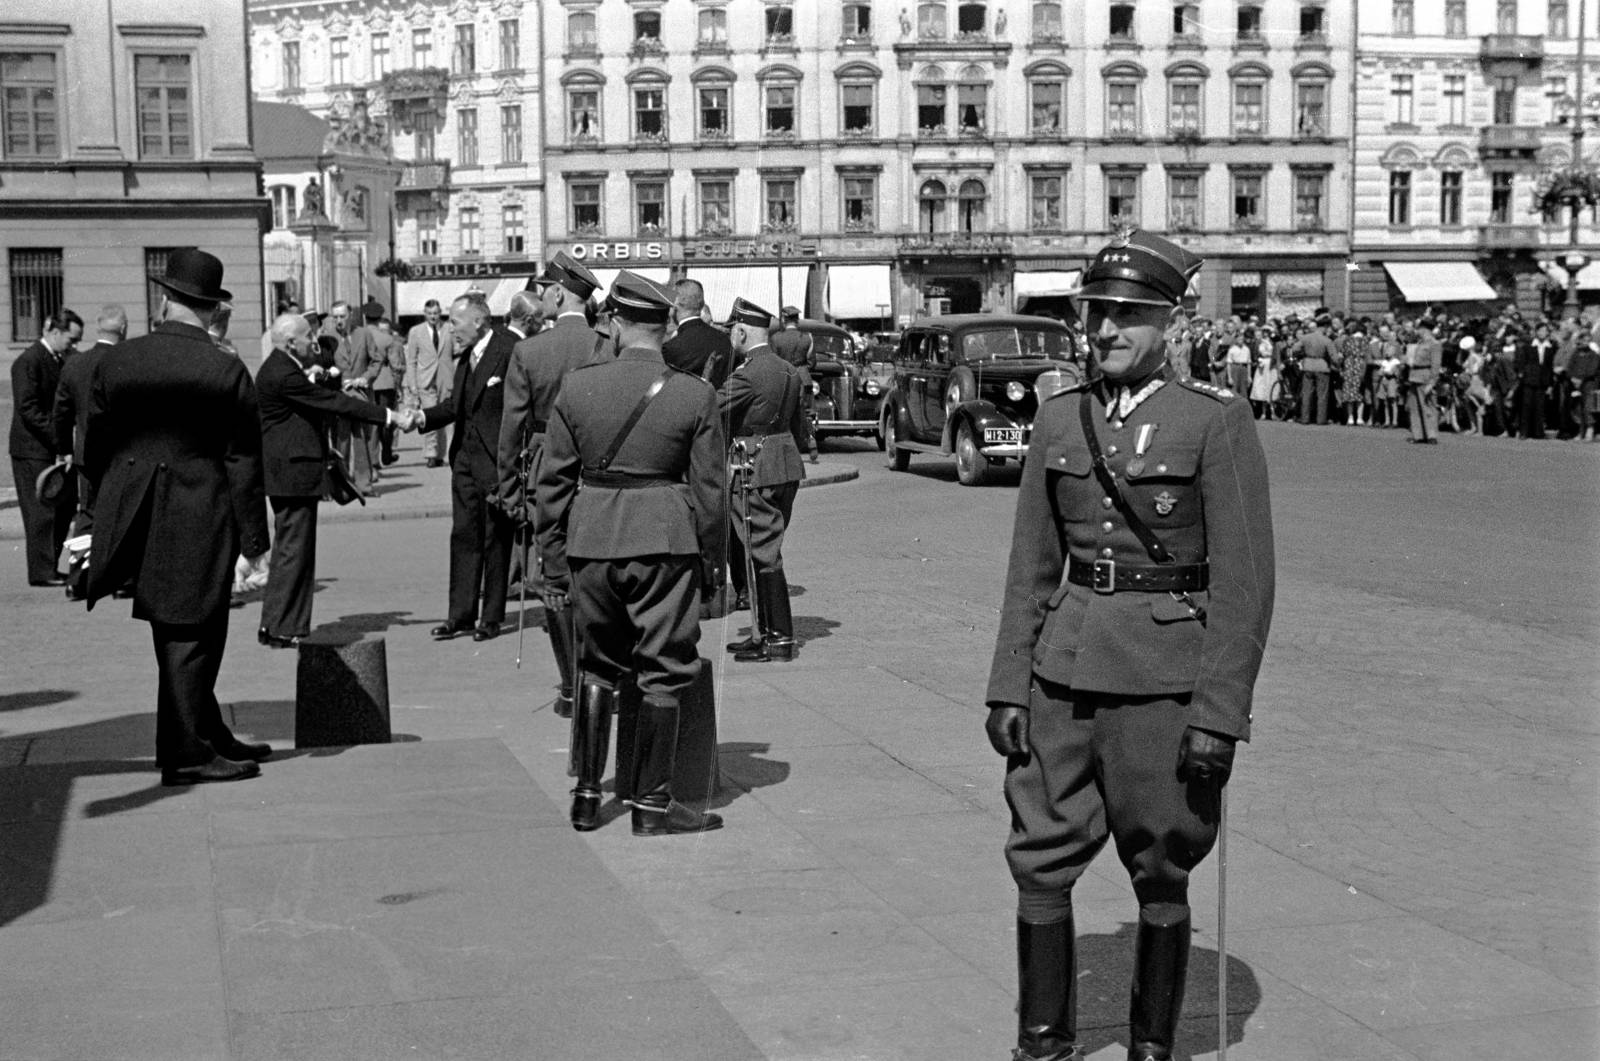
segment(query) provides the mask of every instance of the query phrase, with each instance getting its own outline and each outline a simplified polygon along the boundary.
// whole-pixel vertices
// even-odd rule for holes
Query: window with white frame
[[[522,107],[518,105],[505,105],[500,108],[501,132],[501,163],[517,163],[523,161]]]
[[[1512,35],[1518,33],[1518,5],[1517,0],[1497,0],[1496,9],[1496,31],[1501,34]]]
[[[633,89],[635,138],[641,140],[664,141],[667,136],[665,101],[665,85],[660,83],[636,84]]]
[[[295,90],[301,88],[301,66],[300,45],[299,41],[283,41],[282,46],[282,88],[286,90]]]
[[[1326,13],[1321,0],[1301,3],[1299,15],[1299,36],[1302,41],[1320,41],[1325,37]]]
[[[292,224],[297,212],[297,189],[291,184],[280,184],[269,187],[269,195],[272,205],[274,229],[285,230]]]
[[[722,47],[727,45],[727,13],[724,7],[702,7],[697,14],[697,41],[701,46]]]
[[[1327,228],[1326,199],[1327,175],[1319,171],[1298,171],[1294,173],[1295,189],[1295,228],[1302,231],[1322,231]]]
[[[1410,35],[1414,33],[1414,7],[1413,0],[1392,0],[1391,9],[1391,28],[1393,33],[1397,35]]]
[[[1263,37],[1262,25],[1263,9],[1261,5],[1250,3],[1238,5],[1236,13],[1236,29],[1237,39],[1242,42],[1260,42]]]
[[[731,130],[730,105],[730,86],[724,83],[701,84],[697,88],[699,127],[699,134],[702,139],[713,140],[727,140]]]
[[[1562,76],[1545,78],[1545,93],[1547,108],[1546,124],[1563,124],[1566,111],[1571,105],[1567,93],[1567,80]]]
[[[797,86],[791,83],[764,84],[764,130],[767,136],[792,137],[796,131]]]
[[[731,234],[733,230],[732,205],[732,180],[725,176],[709,176],[698,179],[699,228],[699,235],[714,236]]]
[[[948,129],[948,93],[946,84],[922,83],[917,86],[917,116],[919,133],[926,134],[932,133],[943,134]]]
[[[467,255],[476,255],[482,253],[482,232],[480,207],[474,205],[463,205],[458,210],[458,219],[461,243],[461,253]]]
[[[785,3],[767,3],[764,14],[765,39],[768,44],[787,44],[793,41],[794,26],[793,7]]]
[[[1136,136],[1140,132],[1138,95],[1140,82],[1132,78],[1121,77],[1106,81],[1106,131],[1108,136]]]
[[[439,253],[438,224],[438,215],[436,210],[420,210],[415,214],[418,239],[418,255],[424,257],[437,257]]]
[[[874,111],[875,85],[870,82],[847,82],[840,85],[841,103],[841,127],[847,135],[869,135],[875,128]]]
[[[1174,231],[1198,231],[1201,227],[1201,173],[1193,170],[1174,170],[1168,172],[1168,227]]]
[[[659,48],[662,35],[662,12],[657,9],[646,9],[633,12],[633,28],[634,42],[636,46],[644,45],[650,48]]]
[[[848,174],[842,177],[842,182],[843,230],[850,232],[861,232],[874,231],[876,227],[876,178],[871,175]]]
[[[1295,127],[1296,135],[1306,137],[1320,137],[1328,135],[1328,125],[1327,104],[1328,86],[1326,81],[1303,79],[1296,82],[1295,89],[1296,96]]]
[[[599,234],[602,229],[602,184],[597,180],[570,181],[568,188],[568,194],[571,213],[570,226],[573,234],[582,235]]]
[[[476,108],[461,108],[456,111],[457,134],[458,138],[456,161],[460,166],[475,166],[479,164],[478,138],[478,114]]]
[[[1057,42],[1063,39],[1063,29],[1062,6],[1059,0],[1034,0],[1031,9],[1031,23],[1032,39],[1037,42]]]
[[[1446,74],[1443,78],[1442,96],[1443,100],[1442,115],[1444,125],[1455,127],[1466,126],[1466,76],[1462,74]]]
[[[42,51],[0,51],[0,128],[3,132],[4,156],[9,159],[47,159],[60,157],[60,111],[58,81],[58,57],[54,52]]]
[[[1171,78],[1168,83],[1169,107],[1168,126],[1169,134],[1197,136],[1202,133],[1202,118],[1203,82],[1192,75]]]
[[[577,54],[594,54],[598,51],[596,14],[591,10],[570,11],[567,16],[567,41],[569,53]]]
[[[1040,77],[1030,81],[1030,130],[1036,134],[1059,134],[1064,132],[1065,92],[1065,81],[1055,77]]]
[[[1393,227],[1404,227],[1411,225],[1411,209],[1412,175],[1410,170],[1396,169],[1389,172],[1388,224]]]
[[[515,18],[499,20],[499,70],[520,69],[520,21]]]
[[[1445,36],[1456,38],[1466,37],[1467,33],[1466,0],[1445,0],[1444,14],[1445,30]]]
[[[1497,170],[1490,173],[1491,187],[1489,221],[1493,224],[1508,224],[1512,218],[1514,173],[1506,170]]]
[[[848,0],[843,4],[841,38],[846,43],[864,43],[870,40],[872,29],[871,4],[862,0]]]
[[[653,178],[636,180],[633,187],[634,197],[635,233],[642,237],[651,238],[661,236],[666,230],[666,183],[664,179]]]
[[[1115,2],[1109,5],[1108,14],[1108,35],[1113,42],[1126,42],[1135,40],[1136,30],[1136,8],[1133,3]]]
[[[388,32],[376,32],[371,35],[370,42],[371,70],[373,80],[380,79],[390,72],[390,36]]]
[[[1035,173],[1030,175],[1030,232],[1061,232],[1064,224],[1064,209],[1066,176],[1058,173]]]
[[[502,236],[503,254],[521,254],[525,252],[526,240],[523,204],[518,203],[505,203],[502,208]]]
[[[191,88],[191,56],[184,54],[139,54],[134,57],[135,87],[140,157],[148,159],[163,158],[190,158],[194,156],[193,119]]]
[[[1445,170],[1440,173],[1440,203],[1439,210],[1441,227],[1459,227],[1462,223],[1462,191],[1463,185],[1462,170]]]
[[[943,40],[947,35],[947,9],[942,0],[920,0],[917,7],[917,34],[919,40]]]
[[[469,75],[476,71],[475,27],[469,23],[455,26],[455,38],[452,59],[452,72],[458,75]]]
[[[350,83],[350,45],[348,36],[334,36],[329,39],[329,82],[333,85],[343,85]]]
[[[1258,171],[1235,171],[1232,175],[1233,209],[1233,228],[1251,230],[1263,227],[1265,216],[1263,198],[1265,175]]]
[[[1172,30],[1175,37],[1187,39],[1198,39],[1201,33],[1200,11],[1198,3],[1179,0],[1173,7],[1173,15]]]
[[[987,114],[988,84],[981,82],[965,81],[957,86],[957,106],[958,126],[961,133],[968,135],[981,135],[987,130]]]
[[[1235,136],[1263,136],[1266,131],[1266,86],[1264,81],[1255,76],[1244,76],[1233,80],[1233,132]]]
[[[957,199],[958,211],[957,217],[958,231],[969,235],[987,232],[987,188],[981,180],[967,178],[959,186]]]
[[[1390,123],[1397,125],[1412,125],[1414,118],[1414,76],[1409,74],[1393,74],[1390,80]]]
[[[567,93],[570,143],[591,143],[597,141],[601,135],[600,112],[600,94],[598,85],[588,83],[569,87]]]
[[[769,231],[788,232],[798,229],[798,178],[790,176],[775,176],[763,178],[763,195],[765,207],[765,217],[764,228]]]
[[[927,234],[935,234],[946,230],[945,213],[946,209],[947,189],[942,181],[932,178],[923,182],[919,192],[919,232]]]
[[[1106,202],[1106,226],[1111,229],[1138,227],[1139,222],[1139,187],[1140,173],[1135,170],[1110,170],[1105,172]]]
[[[432,34],[429,28],[421,27],[413,29],[411,38],[413,66],[419,68],[432,66]]]

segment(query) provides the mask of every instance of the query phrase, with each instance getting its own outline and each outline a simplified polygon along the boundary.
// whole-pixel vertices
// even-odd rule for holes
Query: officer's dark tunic
[[[1024,921],[1047,922],[1062,916],[1070,887],[1111,834],[1142,902],[1182,902],[1189,872],[1209,851],[1216,837],[1215,792],[1199,800],[1176,775],[1181,741],[1188,725],[1248,740],[1254,684],[1266,642],[1274,594],[1273,544],[1265,462],[1247,400],[1199,381],[1168,381],[1134,409],[1126,421],[1107,420],[1105,399],[1097,388],[1078,388],[1045,402],[1035,422],[1020,490],[1004,604],[986,700],[989,706],[1030,707],[1030,755],[1010,760],[1005,788],[1014,817],[1007,849]],[[1106,593],[1068,581],[1068,562],[1150,566],[1155,563],[1094,476],[1079,417],[1079,403],[1091,402],[1095,434],[1128,503],[1182,564],[1209,564],[1209,588],[1190,595],[1204,617],[1169,592],[1122,590]],[[1145,451],[1135,453],[1144,427]]]
[[[799,445],[807,430],[800,400],[801,383],[798,371],[773,352],[770,346],[763,345],[750,350],[748,358],[727,378],[720,392],[721,409],[730,421],[729,433],[733,441],[743,440],[751,451],[760,443],[750,484],[750,541],[744,544],[753,557],[758,572],[781,570],[782,539],[791,518],[794,498],[805,473]],[[735,482],[732,504],[734,525],[740,541],[744,543],[743,492]]]

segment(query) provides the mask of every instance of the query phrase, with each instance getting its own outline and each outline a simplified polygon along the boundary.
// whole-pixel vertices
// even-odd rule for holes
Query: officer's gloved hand
[[[1190,726],[1185,732],[1180,750],[1179,779],[1205,784],[1214,784],[1220,789],[1230,777],[1237,739]]]
[[[986,733],[995,751],[1002,756],[1024,755],[1028,753],[1029,712],[1026,708],[1012,705],[992,708],[986,721]]]

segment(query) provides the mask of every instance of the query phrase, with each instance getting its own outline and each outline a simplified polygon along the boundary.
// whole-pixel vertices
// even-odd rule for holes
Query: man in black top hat
[[[1136,231],[1105,246],[1085,273],[1080,298],[1095,362],[1090,381],[1043,402],[1036,417],[1020,489],[1003,606],[987,695],[989,740],[1007,760],[1005,792],[1013,816],[1006,857],[1018,889],[1019,1023],[1017,1061],[1077,1059],[1072,886],[1111,837],[1139,901],[1129,1059],[1169,1059],[1181,1008],[1190,935],[1188,877],[1217,839],[1222,788],[1231,772],[1235,743],[1249,737],[1253,690],[1268,631],[1274,590],[1273,542],[1265,463],[1246,398],[1198,379],[1176,380],[1166,364],[1164,334],[1202,260],[1159,236]]]
[[[579,689],[573,723],[574,757],[579,766],[571,817],[577,830],[596,829],[611,715],[617,704],[617,683],[632,670],[642,699],[637,715],[631,784],[617,786],[632,793],[632,832],[642,836],[704,831],[721,826],[721,817],[692,810],[672,800],[671,789],[680,704],[702,669],[697,650],[701,591],[716,585],[720,573],[726,456],[715,393],[705,381],[666,366],[661,351],[673,294],[654,282],[625,270],[616,277],[607,299],[618,358],[571,371],[552,407],[536,475],[537,528],[543,563],[547,609],[559,613],[571,601],[580,644]]]
[[[218,351],[206,330],[216,304],[232,297],[221,286],[224,270],[220,259],[191,247],[171,252],[164,276],[156,281],[166,290],[160,325],[101,362],[92,391],[84,455],[95,519],[87,593],[89,606],[132,582],[134,616],[151,624],[158,669],[156,756],[166,786],[236,780],[256,775],[271,747],[238,741],[223,721],[214,688],[224,653],[236,557],[258,560],[269,548],[261,459],[262,436],[255,388],[240,360]]]

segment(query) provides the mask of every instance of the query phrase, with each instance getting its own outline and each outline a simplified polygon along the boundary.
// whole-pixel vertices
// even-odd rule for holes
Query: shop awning
[[[1073,293],[1079,285],[1081,269],[1026,272],[1018,271],[1013,276],[1014,298],[1019,305],[1029,298],[1063,296]]]
[[[1600,290],[1600,260],[1585,265],[1578,273],[1578,288],[1582,291]],[[1543,267],[1549,278],[1564,289],[1568,283],[1568,271],[1562,266],[1555,263],[1546,263]]]
[[[590,268],[599,285],[593,297],[601,302],[606,298],[612,283],[622,269],[616,268]],[[634,273],[656,282],[665,284],[670,279],[670,269],[666,267],[639,267],[629,269]]]
[[[1473,263],[1462,261],[1408,261],[1404,262],[1382,262],[1383,267],[1408,302],[1420,303],[1483,300],[1495,300],[1500,296],[1485,282]]]
[[[511,299],[517,292],[525,290],[532,277],[533,276],[501,277],[487,292],[491,313],[497,316],[505,316],[509,310]]]
[[[397,316],[422,316],[425,302],[436,299],[447,315],[451,301],[473,289],[487,296],[494,290],[498,282],[496,278],[457,278],[398,282],[396,286]],[[509,304],[510,293],[506,293],[505,299]]]
[[[735,297],[743,297],[776,315],[785,304],[805,308],[809,265],[782,266],[782,296],[779,292],[779,266],[709,267],[687,269],[687,278],[699,281],[704,287],[706,302],[716,320],[726,320]],[[870,315],[876,315],[875,308]]]
[[[883,319],[892,315],[892,304],[890,266],[886,264],[843,264],[830,266],[828,270],[828,313],[835,319]],[[790,303],[800,305],[794,299],[789,298]]]

